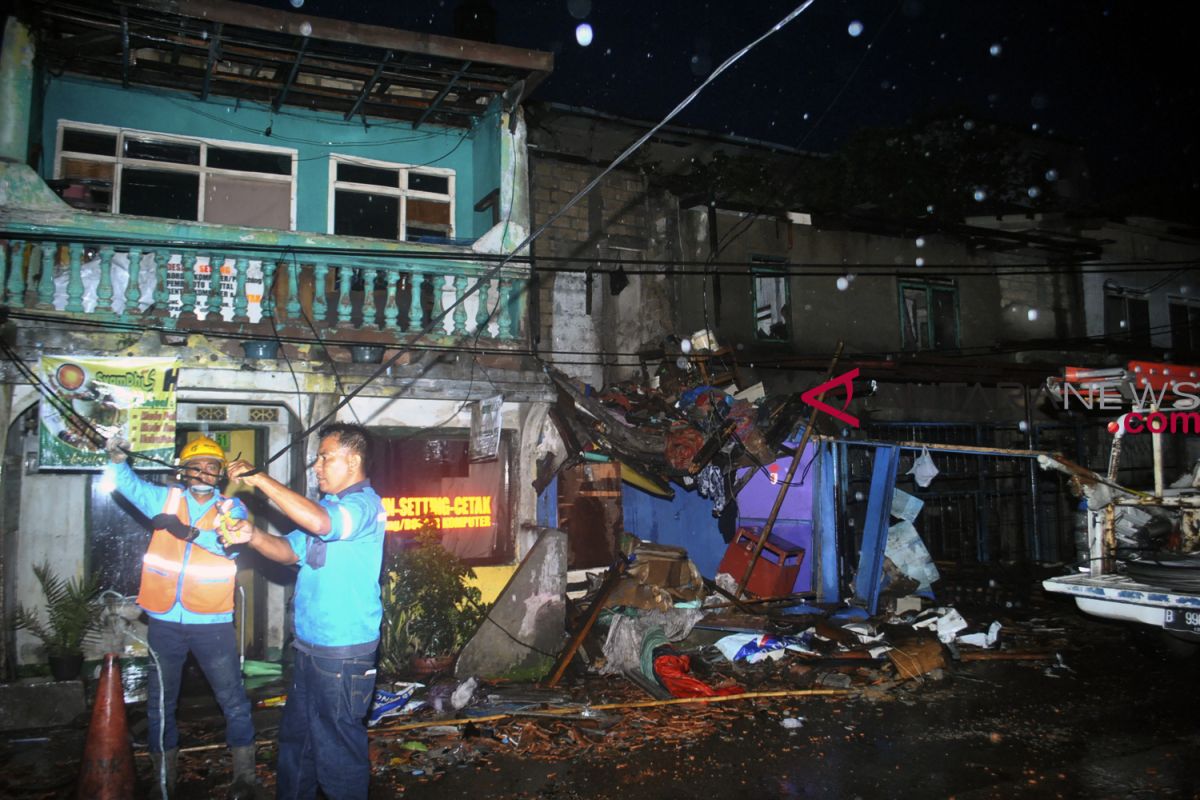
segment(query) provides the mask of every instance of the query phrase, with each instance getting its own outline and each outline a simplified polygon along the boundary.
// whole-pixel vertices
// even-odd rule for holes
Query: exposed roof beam
[[[377,66],[372,76],[364,83],[362,91],[351,108],[344,115],[345,120],[350,120],[362,105],[375,86],[385,67],[393,57],[392,51],[388,50]]]
[[[289,90],[294,82],[299,70],[310,40],[306,37],[302,39],[300,48],[298,50],[289,75],[273,102],[272,107],[273,111],[278,112],[281,106],[286,99]]]
[[[349,22],[246,5],[228,0],[130,0],[128,6],[165,14],[182,15],[222,23],[303,36],[301,25],[307,22],[311,27],[309,34],[313,38],[381,49],[417,53],[456,60],[469,58],[476,61],[548,74],[553,68],[553,55],[546,52],[401,30],[366,24]]]
[[[123,5],[120,10],[121,28],[122,64],[121,68],[122,78],[122,87],[127,89],[129,85],[129,58],[130,50],[128,16],[126,8]]]
[[[207,101],[210,87],[213,68],[216,61],[219,55],[222,29],[224,24],[218,22],[215,26],[210,41],[205,72],[202,91],[200,96],[201,100]]]
[[[450,79],[416,122],[412,126],[415,131],[438,107],[452,89],[458,79],[471,65],[472,61],[464,61],[462,65],[454,75]]]

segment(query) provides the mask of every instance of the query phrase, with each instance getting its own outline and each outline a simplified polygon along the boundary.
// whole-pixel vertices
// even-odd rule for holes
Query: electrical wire
[[[1042,349],[1058,352],[1069,348],[1105,344],[1112,345],[1121,341],[1108,334],[1101,333],[1087,336],[1054,339],[1048,348],[1030,347],[1028,343],[1016,341],[1006,344],[935,350],[908,351],[897,348],[886,350],[857,352],[853,357],[858,360],[892,360],[898,368],[903,366],[905,358],[972,359],[988,355],[996,356],[1032,352]],[[11,318],[40,322],[53,322],[66,327],[137,333],[156,332],[181,335],[194,334],[213,334],[202,326],[188,327],[169,327],[96,319],[64,319],[49,313],[12,310],[9,314]],[[668,358],[665,354],[651,356],[639,351],[632,351],[558,348],[540,351],[551,356],[581,356],[586,358],[556,360],[556,363],[592,366],[614,363],[619,366],[638,366],[644,361],[654,361]],[[756,369],[795,369],[797,362],[808,358],[827,357],[817,353],[790,352],[785,355],[757,354],[746,365]],[[476,338],[476,349],[480,355],[507,355],[534,356],[531,350],[520,348],[479,346],[478,332],[470,335]],[[280,333],[278,341],[301,345],[321,344],[317,338]],[[445,352],[447,345],[414,343],[407,346],[410,351]],[[262,338],[252,333],[222,332],[220,336],[226,339],[247,341]],[[377,341],[339,338],[337,343],[342,346],[379,346]],[[1141,330],[1148,336],[1173,331],[1169,322]],[[497,313],[494,308],[488,319]]]
[[[299,310],[302,318],[307,324],[312,333],[315,340],[320,344],[328,359],[329,367],[334,377],[336,385],[340,394],[345,394],[345,388],[333,356],[327,344],[317,331],[313,322],[301,304]],[[275,305],[272,304],[271,320],[273,329],[280,351],[283,355],[294,380],[297,391],[297,409],[301,406],[302,392],[291,361],[282,342],[279,338],[279,333],[275,318]],[[300,270],[300,266],[294,250],[290,247],[285,250],[285,254],[290,254],[293,266],[298,274]],[[325,287],[314,284],[314,298],[317,292],[324,293]],[[272,297],[279,272],[277,269],[272,282]],[[364,316],[365,314],[367,293],[364,287]],[[352,409],[356,422],[361,423],[356,411]]]
[[[490,269],[438,315],[434,316],[415,338],[418,341],[426,336],[454,310],[494,277],[518,254],[596,187],[606,175],[622,163],[697,97],[706,86],[759,43],[775,33],[809,7],[816,0],[806,0],[768,31],[724,61],[694,90],[658,123],[616,157],[611,163],[520,243],[502,260]],[[361,384],[341,399],[334,409],[319,420],[298,438],[304,437],[332,417],[368,385],[385,373],[404,355],[410,351],[407,345],[385,362]],[[266,463],[271,463],[289,449],[293,443],[289,443],[271,456]]]
[[[1196,258],[1153,260],[1118,260],[1098,262],[1018,262],[1004,264],[945,261],[935,264],[899,266],[893,262],[881,263],[847,261],[827,262],[809,261],[801,263],[787,262],[771,265],[774,271],[792,278],[843,276],[849,271],[860,278],[877,277],[921,278],[926,277],[974,277],[973,273],[983,273],[982,277],[1080,275],[1171,273],[1168,279],[1194,271],[1200,264]],[[674,259],[642,259],[642,269],[618,258],[562,255],[539,255],[535,266],[528,255],[468,252],[464,249],[450,250],[422,249],[371,252],[359,247],[301,247],[289,245],[300,257],[368,256],[379,259],[405,261],[467,260],[484,264],[497,262],[521,264],[536,272],[593,272],[596,265],[622,266],[628,274],[667,275],[681,276],[715,274],[751,277],[753,270],[763,268],[763,262]],[[135,247],[148,251],[173,248],[196,249],[196,243],[183,240],[164,240],[149,244],[143,239],[73,234],[70,241],[87,246],[106,247]],[[278,253],[280,245],[229,240],[205,242],[204,249],[230,249],[268,254]],[[0,229],[0,238],[32,244],[44,242],[59,243],[61,236],[24,230]],[[546,264],[581,264],[573,269],[540,266]],[[1150,291],[1139,287],[1129,287],[1138,291]]]

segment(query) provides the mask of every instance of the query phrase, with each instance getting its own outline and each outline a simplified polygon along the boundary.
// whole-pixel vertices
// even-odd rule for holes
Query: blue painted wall
[[[671,500],[662,499],[627,484],[622,484],[622,495],[625,530],[643,539],[656,543],[684,547],[703,576],[715,577],[719,563],[725,552],[726,545],[718,529],[717,519],[712,515],[712,502],[695,492],[676,487],[675,497]]]
[[[344,122],[341,116],[286,107],[276,115],[266,106],[213,97],[207,104],[185,93],[145,89],[122,90],[118,85],[71,77],[51,78],[45,93],[42,130],[43,154],[39,169],[46,179],[53,176],[58,120],[62,119],[149,131],[292,148],[298,152],[296,217],[298,231],[327,233],[329,154],[349,155],[392,162],[454,169],[456,174],[456,237],[477,238],[490,227],[490,215],[473,211],[476,201],[500,183],[498,114],[487,114],[472,130],[448,129],[426,124],[414,131],[409,123],[375,120],[365,131],[360,119],[353,123]],[[269,125],[273,135],[263,135]]]
[[[472,172],[473,182],[469,207],[473,210],[474,204],[484,198],[489,192],[500,187],[501,180],[509,180],[512,176],[501,174],[501,162],[499,126],[501,122],[500,103],[498,98],[492,102],[487,114],[477,122],[476,127],[480,129],[480,135],[476,136],[472,143],[473,168]],[[476,236],[483,235],[492,225],[492,209],[473,213],[473,223]],[[509,208],[500,207],[500,219],[505,220]],[[486,131],[492,135],[483,135],[483,131]]]

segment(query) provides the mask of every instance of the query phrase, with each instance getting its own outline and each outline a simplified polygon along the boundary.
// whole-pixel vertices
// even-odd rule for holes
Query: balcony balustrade
[[[488,260],[470,260],[474,254],[464,247],[460,258],[451,246],[403,251],[403,243],[384,243],[377,249],[347,247],[347,237],[304,236],[307,247],[254,245],[230,246],[209,241],[118,243],[41,233],[8,240],[0,248],[3,302],[13,310],[130,327],[239,336],[273,336],[276,330],[294,335],[381,345],[403,344],[428,328],[426,339],[430,345],[461,346],[463,337],[488,348],[519,349],[525,345],[524,312],[529,270],[523,264],[508,264],[499,270]]]

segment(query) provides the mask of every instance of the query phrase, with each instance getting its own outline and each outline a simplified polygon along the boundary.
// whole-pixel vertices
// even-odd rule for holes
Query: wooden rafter
[[[188,91],[210,101],[215,95],[264,103],[277,111],[285,104],[336,113],[348,120],[355,116],[395,118],[420,125],[469,126],[489,108],[491,101],[522,80],[529,88],[551,70],[554,57],[546,53],[259,8],[219,0],[30,0],[32,24],[40,30],[39,51],[49,68],[132,85],[144,85]]]
[[[344,114],[344,120],[350,120],[363,104],[374,88],[388,63],[390,62],[393,56],[393,52],[388,49],[380,61],[371,77],[364,83],[362,91],[352,107]]]
[[[459,69],[450,79],[447,83],[418,119],[412,126],[414,130],[418,128],[439,106],[450,92],[459,78],[468,70],[471,65],[471,61],[465,61]]]
[[[200,96],[202,100],[207,100],[211,83],[212,73],[215,63],[219,55],[221,43],[221,36],[223,24],[219,22],[215,24],[213,32],[210,39],[205,72],[202,92]]]
[[[310,40],[306,37],[304,37],[297,52],[289,74],[272,104],[272,110],[278,112],[295,80],[298,73]]]

